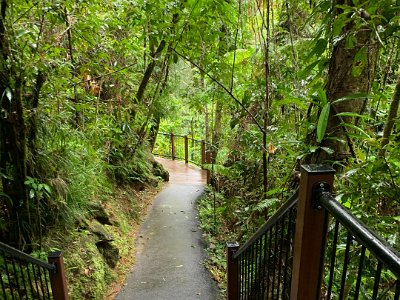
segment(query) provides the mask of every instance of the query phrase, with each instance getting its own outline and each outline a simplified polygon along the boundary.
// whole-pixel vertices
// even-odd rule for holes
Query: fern
[[[269,199],[265,199],[258,203],[254,208],[254,210],[261,212],[267,209],[268,209],[273,206],[280,201],[276,198],[271,198]]]

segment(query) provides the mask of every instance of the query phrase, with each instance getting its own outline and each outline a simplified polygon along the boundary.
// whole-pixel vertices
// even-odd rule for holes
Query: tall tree
[[[0,20],[0,85],[1,105],[0,128],[0,170],[3,192],[1,195],[5,208],[9,215],[9,220],[12,220],[9,233],[9,239],[18,244],[25,242],[29,242],[29,237],[30,217],[27,190],[24,183],[27,175],[27,150],[26,125],[24,117],[23,98],[23,90],[24,74],[22,70],[17,70],[15,61],[9,65],[8,61],[10,57],[13,46],[10,41],[13,38],[9,36],[11,30],[6,30],[9,24],[9,19],[7,19],[8,5],[7,0],[2,0],[0,9],[1,13]],[[28,224],[22,224],[20,216],[28,213]]]
[[[340,116],[341,113],[347,113],[357,115],[362,115],[366,107],[367,99],[352,95],[366,94],[370,91],[374,77],[375,67],[379,46],[372,27],[370,17],[365,11],[359,10],[351,0],[335,0],[333,9],[335,21],[333,27],[333,39],[334,43],[329,65],[328,78],[326,86],[326,96],[331,106],[326,135],[322,145],[331,148],[334,152],[332,156],[328,156],[326,151],[321,152],[318,160],[332,159],[340,161],[355,155],[353,146],[349,132],[353,130],[350,128],[356,124],[357,117],[345,116]]]

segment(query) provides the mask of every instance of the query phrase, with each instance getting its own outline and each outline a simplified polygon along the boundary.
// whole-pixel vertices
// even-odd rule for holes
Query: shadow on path
[[[138,251],[135,265],[128,277],[124,287],[115,299],[119,300],[128,299],[148,300],[167,299],[218,299],[218,291],[216,283],[211,279],[210,275],[203,265],[205,257],[204,246],[198,225],[197,212],[195,208],[195,203],[204,191],[205,179],[205,172],[191,166],[187,166],[180,162],[157,158],[170,173],[170,181],[165,188],[156,198],[148,217],[141,227],[140,236],[137,243]]]

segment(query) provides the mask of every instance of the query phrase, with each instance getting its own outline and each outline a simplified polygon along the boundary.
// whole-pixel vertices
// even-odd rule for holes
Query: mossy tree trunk
[[[25,182],[27,174],[27,152],[26,125],[24,119],[22,97],[21,93],[22,85],[22,78],[18,77],[12,82],[8,81],[2,81],[0,85],[0,93],[7,96],[2,98],[1,105],[2,113],[0,119],[0,171],[1,175],[3,204],[10,226],[8,229],[8,239],[12,242],[20,246],[24,243],[29,243],[31,219],[30,217],[28,197]],[[8,72],[4,68],[0,70],[2,78],[6,77],[10,78]]]
[[[331,103],[331,107],[325,139],[322,143],[322,146],[331,148],[334,152],[333,155],[329,155],[325,152],[321,152],[316,161],[331,160],[342,161],[351,156],[354,156],[351,140],[348,134],[348,130],[345,124],[355,125],[358,119],[354,117],[338,117],[337,114],[345,112],[359,114],[363,114],[366,106],[366,98],[351,99],[335,102],[337,100],[356,94],[365,94],[369,92],[372,84],[378,52],[378,44],[374,39],[374,34],[370,27],[366,25],[357,28],[352,21],[343,27],[340,40],[334,45],[330,61],[326,91],[327,99]],[[352,1],[335,0],[335,4],[344,4],[353,6]],[[351,39],[353,44],[350,48],[348,39]],[[368,23],[368,16],[363,16],[367,24]]]
[[[27,159],[28,146],[27,139],[28,130],[33,148],[36,137],[36,123],[33,118],[29,131],[24,114],[24,71],[16,71],[16,64],[12,63],[8,63],[11,57],[10,51],[11,47],[8,34],[13,31],[7,31],[7,21],[6,16],[8,9],[8,4],[7,0],[2,0],[0,4],[1,17],[0,22],[0,93],[1,97],[0,106],[1,111],[0,120],[0,165],[1,185],[0,204],[3,211],[3,215],[7,220],[8,226],[2,234],[2,238],[19,247],[25,244],[29,244],[32,236],[32,219],[28,194],[28,190],[25,184],[26,178],[29,172],[29,165]],[[39,93],[43,81],[39,77],[39,86],[34,95],[31,95],[31,104],[33,109],[37,108]]]

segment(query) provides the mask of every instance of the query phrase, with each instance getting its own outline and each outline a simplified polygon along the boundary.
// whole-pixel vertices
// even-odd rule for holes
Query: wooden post
[[[186,136],[188,135],[184,136],[185,152],[185,164],[188,164],[189,159],[188,158],[188,136]]]
[[[201,163],[203,166],[206,162],[206,147],[205,142],[203,139],[201,142]]]
[[[174,140],[174,134],[172,133],[170,133],[171,149],[171,156],[172,160],[175,160],[176,156],[175,157],[176,152]]]
[[[56,252],[52,252],[48,254],[48,262],[56,266],[56,272],[54,273],[50,272],[50,279],[53,296],[53,300],[68,300],[68,291],[65,273],[64,263],[62,254],[61,250]]]
[[[227,272],[227,300],[239,300],[239,289],[240,285],[239,272],[239,265],[238,261],[233,258],[234,255],[239,248],[239,244],[236,242],[228,242],[226,245]]]
[[[212,160],[212,155],[211,151],[207,151],[206,154],[206,162],[207,164],[211,164]],[[206,170],[207,174],[207,184],[210,184],[211,180],[211,171],[208,169]]]
[[[325,182],[332,187],[335,172],[330,166],[322,165],[303,165],[301,168],[301,175],[298,207],[297,212],[292,274],[291,291],[291,295],[290,299],[303,300],[309,300],[320,299],[320,288],[322,264],[324,254],[323,252],[326,234],[327,211],[317,208],[313,208],[312,194],[313,186],[320,182]]]

